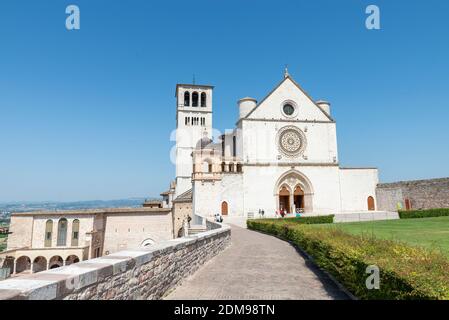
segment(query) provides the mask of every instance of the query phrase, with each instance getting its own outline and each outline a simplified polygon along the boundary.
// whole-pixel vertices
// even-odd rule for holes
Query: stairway
[[[188,235],[195,235],[199,233],[205,232],[207,230],[206,227],[207,226],[199,225],[191,225],[188,230]]]

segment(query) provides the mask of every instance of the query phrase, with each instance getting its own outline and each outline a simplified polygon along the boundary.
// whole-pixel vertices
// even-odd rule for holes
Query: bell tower
[[[212,139],[212,106],[213,86],[206,85],[186,84],[177,84],[176,89],[176,96],[177,110],[176,123],[176,192],[175,197],[192,188],[192,180],[193,164],[192,153],[201,139],[206,137]]]

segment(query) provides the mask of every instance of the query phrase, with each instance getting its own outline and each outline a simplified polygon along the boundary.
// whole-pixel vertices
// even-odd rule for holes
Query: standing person
[[[189,229],[190,227],[190,223],[192,219],[189,215],[187,218],[187,222]]]
[[[264,217],[264,210],[262,208],[261,213],[263,219]]]

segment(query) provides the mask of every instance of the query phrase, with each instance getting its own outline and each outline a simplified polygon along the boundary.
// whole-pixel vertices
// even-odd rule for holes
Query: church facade
[[[283,80],[260,102],[248,97],[238,101],[239,115],[235,128],[217,136],[213,129],[212,106],[213,86],[178,84],[176,90],[177,103],[176,160],[176,189],[174,198],[186,192],[192,192],[192,212],[198,216],[209,217],[217,213],[228,216],[254,217],[262,210],[267,218],[281,211],[288,213],[302,213],[309,215],[376,211],[376,187],[378,183],[378,170],[374,168],[341,168],[339,163],[336,128],[336,122],[332,117],[329,102],[313,100],[286,71]]]

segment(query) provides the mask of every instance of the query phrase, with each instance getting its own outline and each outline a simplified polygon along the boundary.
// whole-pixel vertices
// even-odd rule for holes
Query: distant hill
[[[71,210],[91,209],[100,208],[134,207],[140,207],[145,200],[145,198],[128,198],[130,199],[108,200],[96,200],[86,201],[64,202],[22,202],[0,203],[0,219],[8,219],[11,213],[16,212],[39,211]]]

